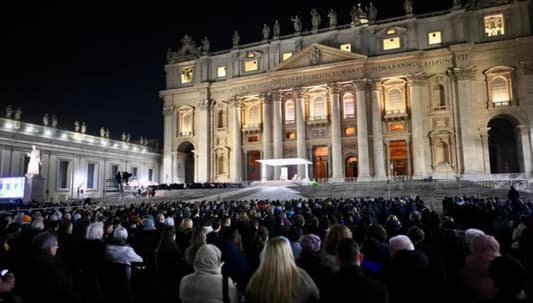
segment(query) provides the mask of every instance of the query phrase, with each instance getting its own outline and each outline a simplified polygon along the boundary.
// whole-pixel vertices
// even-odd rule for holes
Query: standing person
[[[520,195],[518,191],[513,187],[515,186],[511,186],[509,191],[508,192],[508,198],[511,202],[516,203],[519,199]]]
[[[252,277],[246,289],[246,300],[251,303],[260,302],[267,303],[290,302],[294,303],[307,302],[319,302],[319,291],[316,285],[310,276],[302,269],[296,266],[289,242],[286,238],[276,237],[269,240],[262,254],[262,259],[258,269]]]
[[[41,163],[40,158],[40,150],[37,149],[35,145],[32,145],[32,151],[27,154],[29,158],[28,168],[27,170],[27,174],[35,175],[39,175],[39,167]]]
[[[116,182],[117,182],[117,186],[119,190],[122,190],[122,173],[118,170],[115,176]]]

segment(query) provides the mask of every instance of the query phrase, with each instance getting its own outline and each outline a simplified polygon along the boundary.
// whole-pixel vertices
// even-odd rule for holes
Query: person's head
[[[419,227],[415,225],[412,226],[407,229],[407,235],[415,245],[419,245],[423,243],[425,239],[425,234],[424,230]]]
[[[214,245],[210,244],[205,244],[200,246],[194,258],[193,263],[193,267],[196,272],[200,272],[214,274],[220,274],[222,265],[222,254],[219,248]]]
[[[297,214],[293,216],[293,223],[294,225],[299,227],[302,228],[305,226],[305,219],[302,215],[298,214]]]
[[[112,238],[114,242],[119,243],[126,243],[126,242],[128,238],[128,232],[126,228],[121,226],[119,226],[113,231],[113,235]]]
[[[414,250],[414,246],[412,242],[408,236],[404,235],[398,235],[389,239],[389,253],[390,257],[394,257],[394,256],[398,251],[403,250],[413,251]]]
[[[466,245],[469,247],[472,240],[472,239],[481,235],[485,235],[485,233],[481,230],[474,228],[470,228],[466,230],[465,233],[464,237]]]
[[[470,250],[472,255],[475,256],[485,258],[492,259],[500,255],[500,248],[499,243],[493,236],[489,235],[480,235],[480,236],[473,238],[470,244]]]
[[[100,221],[96,222],[95,222],[88,225],[85,236],[85,239],[90,240],[99,240],[103,239],[104,235],[104,223]]]
[[[347,238],[352,239],[352,234],[350,230],[347,226],[340,224],[335,224],[330,226],[329,230],[325,238],[324,243],[324,248],[325,252],[331,255],[335,255],[338,242],[342,239]]]
[[[500,256],[493,259],[489,266],[489,273],[494,283],[494,286],[499,290],[500,294],[506,297],[513,297],[519,294],[526,286],[527,271],[519,260],[509,254],[505,256]]]
[[[367,239],[374,239],[382,243],[384,243],[387,239],[387,233],[385,228],[380,224],[373,224],[368,227],[368,228],[366,236]]]
[[[187,217],[188,218],[183,218],[179,226],[179,230],[182,231],[191,230],[193,227],[193,223],[192,219]]]
[[[321,246],[321,241],[320,237],[314,234],[307,234],[302,237],[302,238],[300,242],[304,253],[315,254],[320,252]]]
[[[353,265],[360,266],[362,259],[361,261],[362,256],[358,245],[356,241],[352,239],[345,238],[340,240],[337,246],[336,254],[336,258],[337,262],[340,266],[349,266]]]
[[[205,244],[206,244],[206,235],[203,228],[201,227],[197,227],[193,229],[193,232],[191,238],[191,246],[195,247],[199,247]]]
[[[37,260],[50,259],[48,258],[54,257],[57,253],[57,249],[59,248],[56,234],[51,232],[41,232],[34,237],[32,241],[32,247],[33,257]]]

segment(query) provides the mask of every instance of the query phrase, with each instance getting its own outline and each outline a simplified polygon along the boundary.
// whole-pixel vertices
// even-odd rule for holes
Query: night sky
[[[207,35],[211,43],[211,52],[231,48],[231,38],[234,30],[238,30],[241,36],[241,45],[262,40],[261,30],[264,23],[271,26],[277,18],[281,25],[281,35],[293,33],[290,17],[298,13],[302,17],[304,31],[311,28],[310,8],[316,7],[322,17],[322,27],[326,26],[328,8],[334,8],[337,13],[339,25],[350,23],[349,12],[355,1],[332,0],[328,1],[281,1],[277,0],[253,1],[161,1],[153,0],[35,1],[14,1],[1,1],[0,12],[2,40],[0,47],[0,115],[5,116],[5,105],[20,106],[23,111],[21,120],[41,124],[43,113],[54,114],[58,117],[60,128],[73,130],[73,120],[86,121],[89,134],[97,135],[101,126],[108,127],[112,138],[118,139],[123,130],[130,132],[133,141],[137,141],[139,136],[159,139],[161,144],[163,135],[162,102],[158,95],[165,85],[164,67],[167,48],[178,49],[183,34],[190,34],[199,45],[200,39]],[[374,4],[378,9],[378,19],[404,15],[403,0],[375,0]],[[414,0],[415,14],[451,7],[452,0]]]

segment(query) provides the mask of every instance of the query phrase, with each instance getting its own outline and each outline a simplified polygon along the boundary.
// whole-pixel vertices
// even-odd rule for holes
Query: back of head
[[[41,232],[35,236],[32,240],[32,255],[36,261],[47,259],[45,258],[53,257],[53,255],[50,251],[51,247],[57,246],[57,237],[55,233],[49,232]]]
[[[359,265],[359,258],[360,250],[358,245],[356,241],[352,239],[343,239],[338,242],[336,252],[337,260],[341,266],[355,265]]]
[[[362,248],[361,246],[361,251],[364,255],[365,260],[367,260],[377,262],[385,261],[387,257],[386,248],[386,247],[377,240],[375,239],[368,239],[363,242]]]
[[[389,239],[389,253],[391,257],[395,257],[394,256],[398,251],[403,250],[410,250],[410,251],[414,250],[414,246],[411,240],[405,235],[398,235]]]
[[[99,221],[100,222],[96,222],[89,224],[86,231],[85,238],[88,240],[99,240],[103,239],[104,233],[104,223]]]
[[[489,269],[489,273],[494,283],[495,287],[499,290],[501,294],[509,297],[518,295],[526,286],[527,271],[519,260],[510,255],[496,257],[490,264]]]
[[[352,239],[352,234],[350,230],[347,226],[340,224],[336,224],[331,226],[330,226],[329,230],[325,238],[324,243],[324,250],[328,253],[332,255],[336,254],[336,248],[339,241],[345,238]]]
[[[373,224],[369,226],[366,237],[375,239],[381,242],[385,242],[387,238],[387,233],[385,228],[380,224]]]
[[[407,234],[408,236],[414,244],[420,244],[424,242],[425,236],[425,232],[419,227],[415,225],[412,226],[407,229]]]
[[[128,237],[128,232],[126,228],[121,226],[118,226],[113,232],[113,237],[112,235],[113,241],[120,243],[124,243],[127,241]]]
[[[465,238],[466,245],[469,246],[473,238],[477,237],[481,235],[485,235],[485,233],[481,230],[474,228],[470,228],[465,231],[464,239]]]
[[[205,244],[200,247],[197,252],[193,262],[193,267],[195,271],[200,272],[215,274],[220,274],[221,270],[221,262],[222,254],[219,248],[214,245],[210,244]]]
[[[471,254],[476,256],[483,257],[493,258],[499,256],[500,256],[500,248],[499,243],[493,236],[487,235],[481,235],[472,239],[470,244],[470,248]]]
[[[321,247],[321,241],[320,237],[314,234],[305,234],[300,241],[302,248],[303,251],[310,254],[314,254],[319,252]]]

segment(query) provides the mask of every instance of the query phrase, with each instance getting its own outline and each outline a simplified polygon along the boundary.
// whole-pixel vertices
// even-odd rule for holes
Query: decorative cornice
[[[264,104],[272,104],[273,97],[271,92],[262,92],[264,93],[260,93],[259,95],[261,99]]]
[[[428,78],[428,76],[426,73],[420,72],[418,73],[411,74],[407,76],[408,82],[410,85],[417,86],[421,86],[425,85]]]
[[[297,87],[293,89],[294,93],[296,98],[302,98],[303,92],[304,91],[301,87]]]
[[[228,104],[231,106],[233,106],[239,108],[241,105],[240,99],[236,96],[233,96],[232,98],[228,100]]]

